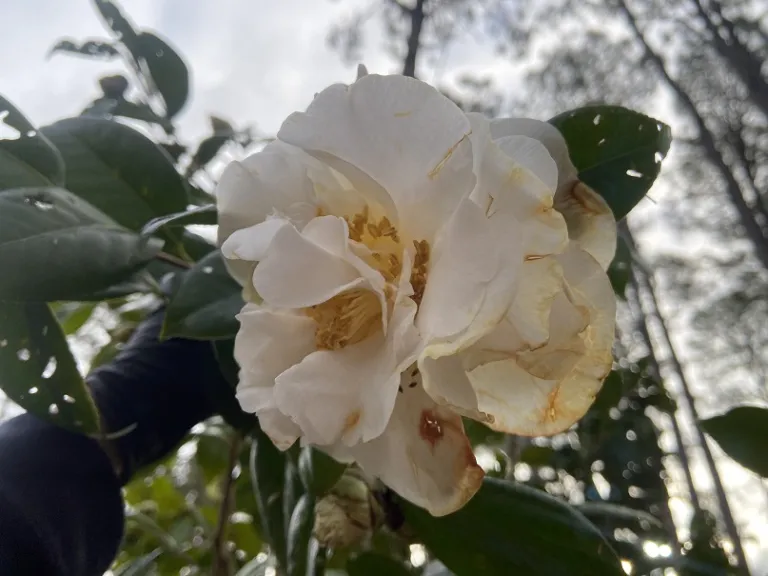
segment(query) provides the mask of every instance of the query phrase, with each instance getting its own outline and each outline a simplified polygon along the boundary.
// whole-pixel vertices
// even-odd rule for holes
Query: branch
[[[231,438],[226,477],[222,479],[222,499],[220,504],[218,522],[213,539],[213,558],[212,576],[232,576],[233,572],[232,559],[227,544],[229,522],[235,505],[234,484],[234,470],[238,462],[243,440],[241,434],[237,433]]]
[[[156,260],[162,261],[170,264],[179,268],[188,269],[192,267],[193,263],[189,262],[178,257],[164,252],[159,252],[155,257]]]
[[[416,65],[416,60],[420,46],[420,38],[425,17],[424,7],[428,0],[417,0],[414,8],[407,11],[411,21],[411,30],[407,42],[407,52],[404,63],[402,75],[406,76],[415,77]]]

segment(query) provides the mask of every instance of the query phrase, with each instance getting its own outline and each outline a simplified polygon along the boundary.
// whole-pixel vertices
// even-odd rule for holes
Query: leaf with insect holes
[[[99,429],[99,416],[70,351],[61,328],[47,304],[38,302],[14,302],[0,301],[0,387],[8,397],[28,411],[59,426],[81,433],[97,433]]]

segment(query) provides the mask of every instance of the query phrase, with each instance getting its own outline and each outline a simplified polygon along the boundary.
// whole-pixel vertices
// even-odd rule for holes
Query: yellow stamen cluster
[[[425,290],[427,279],[427,267],[430,257],[430,244],[425,240],[418,241],[414,239],[413,243],[416,250],[410,281],[414,291],[412,298],[417,304],[420,304]]]
[[[381,323],[381,306],[378,298],[373,291],[365,289],[355,289],[337,295],[325,302],[307,309],[306,313],[318,323],[315,335],[315,342],[318,350],[338,350],[361,341],[373,333]]]

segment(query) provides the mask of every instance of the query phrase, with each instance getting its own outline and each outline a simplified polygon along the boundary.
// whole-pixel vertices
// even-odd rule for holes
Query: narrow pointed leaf
[[[768,478],[768,415],[768,409],[751,406],[739,406],[721,415],[702,421],[701,425],[705,432],[710,435],[729,456],[741,465],[765,478]]]

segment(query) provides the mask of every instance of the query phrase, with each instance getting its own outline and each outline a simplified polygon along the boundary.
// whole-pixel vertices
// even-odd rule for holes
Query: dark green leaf
[[[94,0],[94,4],[106,23],[111,29],[118,39],[130,48],[137,36],[136,32],[131,24],[128,20],[122,13],[117,4],[111,0]]]
[[[608,413],[610,409],[616,407],[623,396],[625,391],[624,383],[620,372],[614,370],[610,372],[604,381],[592,407],[592,411]]]
[[[282,503],[284,484],[284,477],[285,455],[278,450],[264,433],[259,430],[255,436],[251,451],[250,466],[251,478],[262,528],[280,565],[286,568],[287,560],[286,527],[284,521]]]
[[[710,435],[729,456],[741,465],[765,478],[768,478],[768,415],[768,409],[749,406],[739,406],[721,415],[702,421],[701,425],[705,432]]]
[[[202,168],[215,157],[224,144],[233,137],[230,135],[216,135],[216,134],[201,141],[196,151],[193,156],[192,160],[186,171],[187,178],[191,176],[198,170]]]
[[[158,90],[165,103],[167,117],[172,118],[182,109],[188,97],[189,87],[189,73],[186,65],[178,53],[163,40],[152,33],[142,32],[138,37],[135,45],[132,49],[134,55],[143,60],[147,67],[155,86]]]
[[[458,576],[506,576],[510,574],[580,576],[608,575],[624,576],[624,572],[618,559],[607,542],[598,530],[573,508],[543,492],[516,484],[493,479],[486,479],[481,489],[467,505],[457,512],[437,519],[424,510],[404,501],[401,505],[408,523],[433,554]]]
[[[146,235],[155,233],[160,229],[166,227],[182,227],[195,224],[200,225],[213,225],[217,224],[217,211],[215,205],[208,205],[199,207],[189,210],[154,219],[146,224],[141,232]]]
[[[64,181],[64,163],[61,156],[55,146],[25,118],[23,114],[6,99],[0,95],[0,120],[20,133],[17,139],[0,139],[0,189],[30,186],[62,185]]]
[[[607,272],[615,293],[621,298],[625,298],[626,287],[629,282],[631,275],[631,266],[632,260],[630,251],[625,241],[620,236],[617,240],[617,246],[615,256],[609,267]]]
[[[68,39],[62,39],[53,46],[49,52],[49,55],[58,52],[62,52],[98,58],[109,59],[119,56],[119,52],[111,42],[100,40],[89,40],[79,44],[72,40]]]
[[[303,494],[299,500],[292,513],[287,533],[287,576],[305,576],[309,565],[314,565],[314,558],[310,558],[310,543],[314,521],[314,497],[309,494]]]
[[[188,204],[186,187],[166,152],[137,131],[114,121],[82,117],[62,120],[40,130],[60,149],[67,168],[67,189],[89,202],[120,224],[132,230],[140,230],[149,221],[158,217],[184,211]]]
[[[298,462],[298,471],[305,488],[312,494],[319,497],[328,492],[336,483],[347,468],[347,465],[339,462],[320,450],[308,446],[301,449]]]
[[[668,152],[672,139],[670,128],[654,119],[628,109],[616,106],[589,106],[559,115],[550,121],[564,136],[572,160],[578,171],[579,178],[603,197],[612,209],[617,220],[622,218],[645,196],[658,175],[661,167],[661,161]]]
[[[662,522],[648,512],[605,502],[588,502],[577,506],[577,509],[598,527],[603,528],[604,533],[613,534],[615,529],[622,528],[628,528],[637,534],[643,534],[645,538],[657,536],[665,539],[669,536]]]
[[[174,133],[173,125],[166,119],[158,115],[146,104],[137,104],[121,97],[118,98],[105,96],[98,99],[91,103],[80,115],[85,117],[108,118],[119,116],[138,120],[159,125],[169,134]]]
[[[365,552],[347,561],[346,568],[349,576],[411,576],[412,573],[400,562],[392,558],[383,555],[370,552]]]
[[[94,302],[60,302],[62,303],[53,304],[52,308],[59,323],[65,335],[71,335],[78,331],[88,320],[91,316],[96,305]]]
[[[67,344],[64,334],[47,304],[35,302],[17,303],[0,301],[0,387],[8,397],[30,412],[55,424],[71,430],[86,433],[97,433],[99,429],[99,417]]]
[[[65,190],[56,188],[24,188],[0,192],[0,267],[17,272],[0,276],[0,298],[7,300],[90,300],[96,291],[105,289],[122,280],[127,279],[154,257],[163,244],[160,240],[141,236],[123,228],[84,201]]]
[[[233,280],[227,271],[220,253],[216,251],[207,255],[181,276],[170,298],[166,311],[162,334],[163,339],[174,336],[198,339],[224,339],[234,337],[239,327],[236,316],[243,306],[240,285]]]

